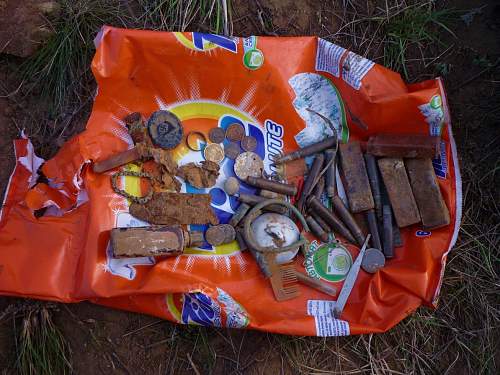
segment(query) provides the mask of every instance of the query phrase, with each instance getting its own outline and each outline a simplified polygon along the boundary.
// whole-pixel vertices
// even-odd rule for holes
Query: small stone
[[[234,195],[239,192],[240,186],[238,179],[234,177],[230,177],[228,178],[227,178],[224,184],[224,188],[225,192],[229,195]]]

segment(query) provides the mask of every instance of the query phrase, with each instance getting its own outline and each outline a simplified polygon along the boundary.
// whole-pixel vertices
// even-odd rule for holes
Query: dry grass
[[[464,181],[464,215],[458,243],[449,256],[438,309],[433,311],[422,307],[386,334],[341,338],[310,338],[239,332],[193,327],[177,327],[170,325],[164,339],[158,339],[158,345],[165,345],[166,361],[162,368],[177,373],[198,371],[202,373],[223,372],[228,374],[265,373],[277,368],[283,373],[318,374],[357,373],[396,374],[444,374],[467,373],[493,374],[499,371],[500,294],[499,261],[500,212],[497,192],[500,156],[497,148],[484,157],[494,161],[480,167],[464,159],[462,166]],[[35,78],[31,84],[45,86],[50,93],[55,111],[75,111],[92,95],[88,66],[92,52],[92,39],[101,20],[111,24],[165,30],[195,28],[204,31],[232,31],[230,4],[226,13],[221,1],[139,1],[132,7],[120,2],[106,1],[106,7],[94,7],[102,1],[89,0],[66,4],[66,10],[72,17],[55,26],[58,31],[53,41],[21,69]],[[345,0],[342,5],[333,7],[330,15],[342,21],[339,30],[326,30],[324,37],[380,62],[399,70],[411,80],[419,80],[449,52],[455,42],[434,43],[444,34],[451,35],[453,28],[450,17],[456,13],[436,9],[434,2],[391,0],[376,2],[360,2]],[[481,110],[491,116],[483,121],[498,121],[499,107],[494,103]],[[260,21],[263,33],[273,33],[273,23],[267,19]],[[250,354],[246,348],[249,337],[259,343]],[[463,147],[470,141],[464,130],[459,146]],[[140,332],[129,335],[130,339],[147,331],[139,327]],[[46,134],[47,141],[51,142],[56,134]],[[189,348],[188,356],[177,347]],[[84,53],[79,57],[76,53],[83,45]],[[68,78],[72,84],[64,88]],[[76,26],[77,32],[67,30]],[[72,64],[60,64],[69,60]]]

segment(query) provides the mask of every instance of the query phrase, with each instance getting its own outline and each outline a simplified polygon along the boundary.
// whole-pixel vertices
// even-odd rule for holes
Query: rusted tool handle
[[[318,290],[322,292],[331,296],[336,296],[337,292],[336,288],[318,280],[303,274],[297,271],[295,271],[298,280],[302,283],[310,287]]]
[[[93,166],[93,171],[96,173],[101,173],[131,162],[136,160],[140,158],[139,151],[135,147],[133,148],[114,155],[107,159],[96,163]]]

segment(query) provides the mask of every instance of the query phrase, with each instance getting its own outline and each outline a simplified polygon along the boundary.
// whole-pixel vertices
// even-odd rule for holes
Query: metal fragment
[[[204,157],[206,160],[214,162],[218,164],[219,163],[223,160],[225,155],[224,151],[220,145],[215,143],[213,143],[205,146],[203,153]]]
[[[208,135],[209,140],[214,143],[221,143],[224,141],[225,137],[225,130],[219,127],[215,127],[210,129]]]
[[[251,206],[248,204],[242,202],[240,204],[228,223],[235,228],[241,221],[248,212],[250,210]]]
[[[243,137],[245,134],[245,130],[243,126],[239,124],[235,123],[230,125],[229,125],[226,131],[225,135],[228,140],[236,142],[241,141]]]
[[[234,164],[234,171],[237,177],[242,180],[245,181],[249,176],[254,177],[261,177],[264,169],[264,164],[261,158],[256,154],[252,152],[244,152],[237,157]]]
[[[246,181],[250,185],[263,189],[286,195],[295,196],[297,193],[297,188],[295,185],[282,183],[274,181],[259,177],[255,177],[249,176]]]
[[[256,149],[257,145],[257,141],[255,137],[251,136],[246,136],[245,134],[241,140],[241,148],[245,151],[253,151]]]
[[[175,148],[181,142],[183,135],[183,128],[179,119],[171,112],[164,110],[160,110],[152,113],[148,121],[148,128],[149,134],[155,145],[167,149]]]
[[[233,142],[229,142],[224,145],[224,150],[225,154],[229,159],[233,160],[237,158],[241,151],[241,150],[238,144]]]

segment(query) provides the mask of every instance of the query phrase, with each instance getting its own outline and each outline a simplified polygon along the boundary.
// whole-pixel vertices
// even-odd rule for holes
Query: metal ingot
[[[262,247],[283,247],[288,246],[299,240],[300,232],[297,226],[291,218],[277,213],[264,213],[256,218],[251,225],[252,235],[258,245]],[[292,260],[297,254],[299,250],[299,246],[297,248],[284,252],[276,254],[276,263],[281,264],[286,263]]]
[[[164,110],[158,110],[160,111],[153,112],[148,121],[148,131],[155,145],[165,149],[171,149],[180,144],[183,136],[183,128],[179,119],[171,112]]]

